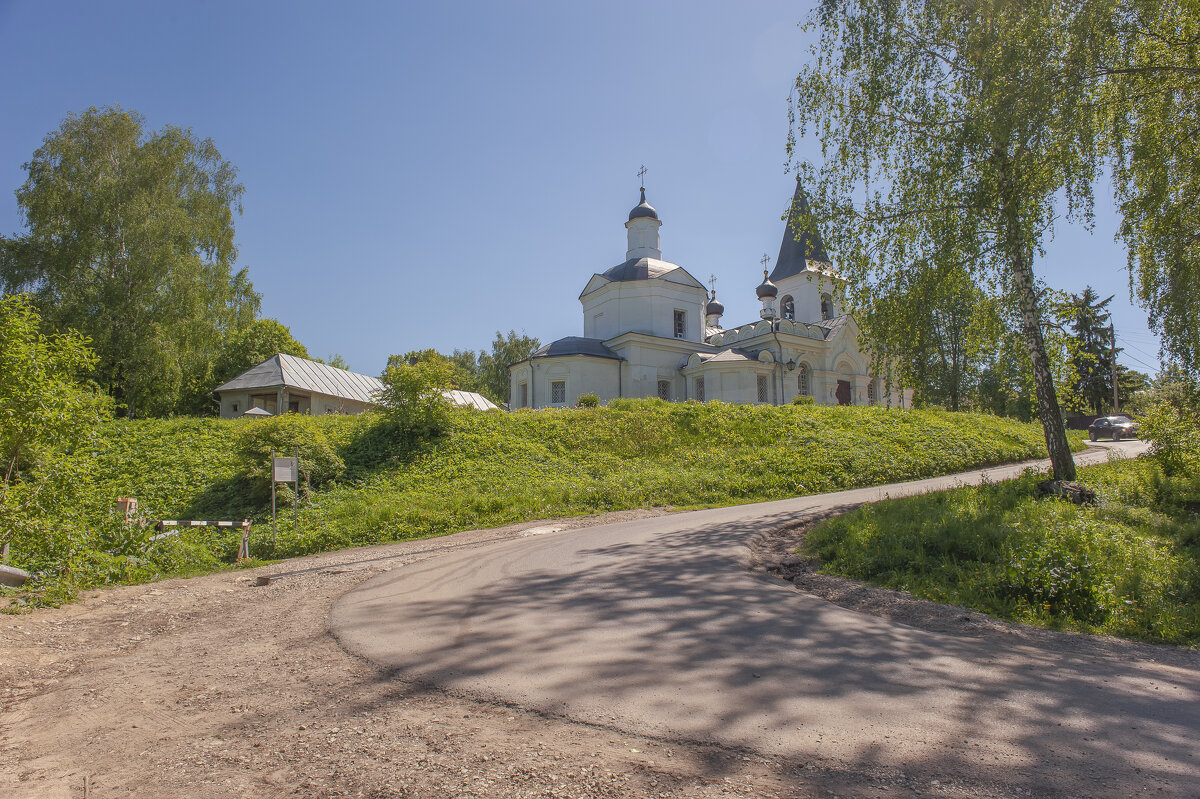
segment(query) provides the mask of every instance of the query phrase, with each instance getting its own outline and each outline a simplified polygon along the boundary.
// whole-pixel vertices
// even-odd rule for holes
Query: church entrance
[[[849,405],[851,402],[851,389],[850,382],[845,380],[838,380],[837,384],[836,395],[839,405]]]

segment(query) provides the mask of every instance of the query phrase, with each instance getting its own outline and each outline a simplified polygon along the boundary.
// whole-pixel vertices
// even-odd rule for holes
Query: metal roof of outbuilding
[[[287,354],[277,354],[250,369],[215,389],[215,392],[285,387],[299,389],[334,397],[366,403],[374,403],[379,392],[383,386],[379,379]]]
[[[483,395],[475,392],[471,392],[456,390],[443,391],[444,396],[457,406],[474,408],[482,411],[498,409],[498,406],[493,403]]]

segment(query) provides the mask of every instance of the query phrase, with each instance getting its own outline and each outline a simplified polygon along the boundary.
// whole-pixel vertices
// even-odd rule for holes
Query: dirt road
[[[91,592],[76,606],[0,618],[0,797],[644,797],[1013,796],[1044,795],[1040,790],[1015,794],[1010,782],[983,778],[960,763],[946,769],[879,767],[830,755],[801,758],[766,756],[748,750],[625,732],[620,718],[594,724],[429,687],[348,654],[330,636],[326,621],[334,601],[369,578],[443,555],[544,532],[547,522],[307,558],[260,570]],[[563,522],[567,526],[622,522],[649,512]],[[294,573],[266,587],[254,586],[256,576],[285,569]],[[1147,794],[1163,796],[1162,785],[1146,783]],[[1145,655],[1134,646],[1129,657]]]

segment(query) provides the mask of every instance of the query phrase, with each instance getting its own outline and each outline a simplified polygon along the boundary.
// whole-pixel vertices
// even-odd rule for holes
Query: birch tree
[[[848,282],[852,304],[864,304],[888,277],[951,251],[981,284],[1014,299],[1030,363],[1038,412],[1056,479],[1074,480],[1076,468],[1068,445],[1043,334],[1043,310],[1034,268],[1056,220],[1065,215],[1090,224],[1101,147],[1095,103],[1088,89],[1105,38],[1091,35],[1108,24],[1111,3],[1040,0],[823,0],[807,25],[816,41],[794,87],[789,157],[795,157],[795,141],[812,133],[821,145],[822,163],[797,166],[813,189],[816,219]]]
[[[1127,243],[1132,292],[1149,312],[1150,323],[1161,334],[1165,354],[1194,374],[1200,372],[1200,98],[1200,4],[1194,0],[1122,0],[1112,17],[1112,30],[1097,76],[1101,83],[1116,196],[1122,216],[1120,236]]]

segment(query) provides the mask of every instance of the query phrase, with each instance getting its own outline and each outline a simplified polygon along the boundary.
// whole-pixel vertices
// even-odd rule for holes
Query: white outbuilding
[[[287,354],[276,354],[213,390],[219,396],[222,418],[234,418],[245,415],[272,415],[289,412],[318,415],[333,414],[359,414],[375,406],[383,385],[380,379]],[[451,404],[482,410],[495,410],[497,406],[481,394],[456,390],[442,392]]]

